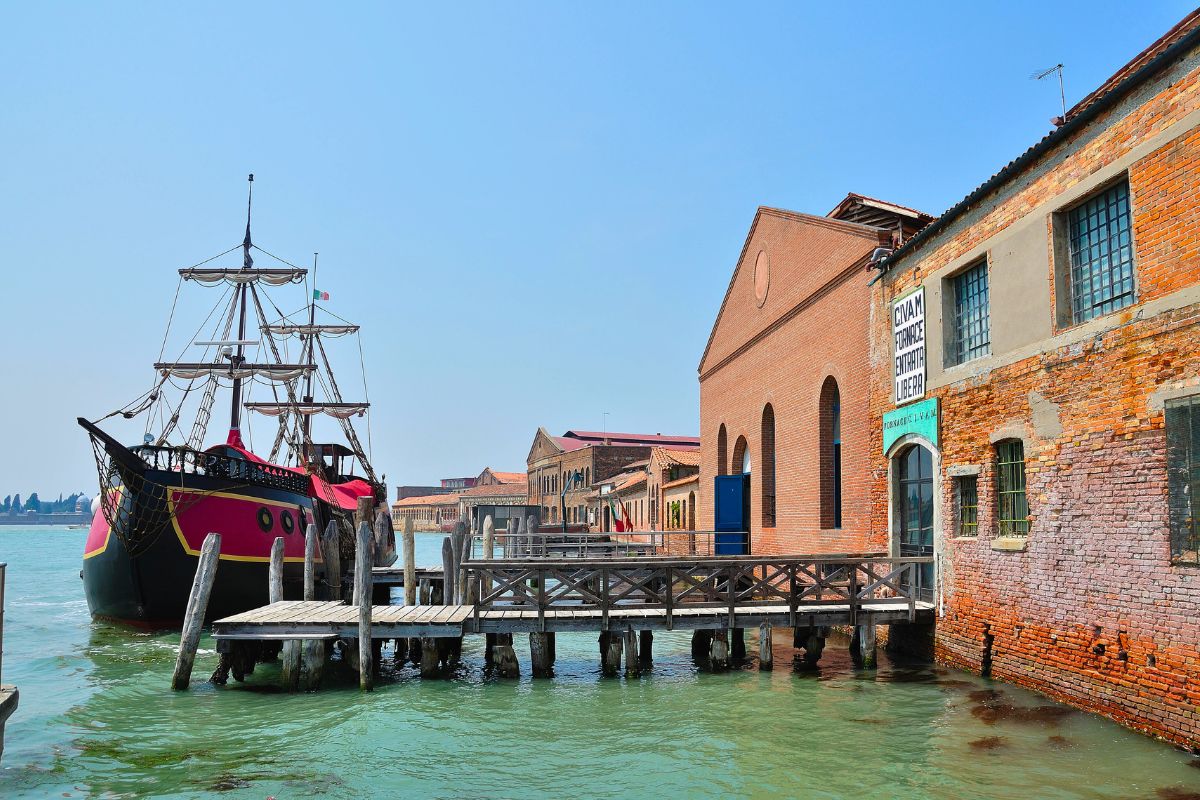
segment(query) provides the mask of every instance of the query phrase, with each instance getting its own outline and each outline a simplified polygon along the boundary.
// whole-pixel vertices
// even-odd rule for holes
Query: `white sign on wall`
[[[923,287],[894,301],[892,313],[894,346],[894,379],[895,401],[898,405],[924,397],[925,391],[926,330],[925,323],[925,293]]]

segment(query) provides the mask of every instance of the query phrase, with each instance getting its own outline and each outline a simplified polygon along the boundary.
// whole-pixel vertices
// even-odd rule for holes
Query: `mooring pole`
[[[183,690],[188,688],[195,657],[218,563],[221,537],[219,533],[212,532],[207,535],[202,546],[195,575],[186,610],[180,645],[171,686],[176,690]]]

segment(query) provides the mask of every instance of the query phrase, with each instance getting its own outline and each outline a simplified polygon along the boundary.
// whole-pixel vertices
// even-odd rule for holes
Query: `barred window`
[[[954,340],[950,349],[951,364],[960,364],[990,353],[988,279],[986,259],[952,278],[954,307],[953,322]]]
[[[978,507],[977,476],[969,475],[956,478],[958,517],[958,536],[976,536],[978,531]]]
[[[1200,566],[1200,503],[1195,498],[1200,489],[1200,395],[1166,402],[1166,420],[1169,520],[1172,560],[1177,563]]]
[[[1130,305],[1136,301],[1128,181],[1122,182],[1093,197],[1068,213],[1069,225],[1070,286],[1073,322],[1079,323]]]
[[[1026,492],[1025,460],[1022,441],[1018,440],[1005,440],[996,444],[997,460],[997,491],[999,532],[1000,536],[1020,536],[1027,535],[1029,531],[1029,510]]]

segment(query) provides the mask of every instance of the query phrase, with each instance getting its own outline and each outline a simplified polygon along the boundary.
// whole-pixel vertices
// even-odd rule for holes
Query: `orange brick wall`
[[[1146,305],[1200,284],[1200,131],[1192,130],[1144,155],[1133,149],[1200,109],[1200,75],[1194,56],[1091,125],[898,265],[874,290],[870,429],[872,533],[888,537],[888,465],[881,453],[881,415],[892,408],[888,311],[892,299],[1107,165],[1133,152],[1137,157],[1129,168],[1139,303],[1108,316],[1104,331],[932,391],[940,399],[941,585],[945,614],[937,622],[935,649],[940,661],[978,671],[982,664],[985,632],[993,637],[991,673],[1185,746],[1200,747],[1200,569],[1171,565],[1168,535],[1164,420],[1155,392],[1200,382],[1200,296],[1157,314]],[[1006,428],[1024,437],[1032,528],[1024,552],[994,551],[994,436]],[[979,465],[979,536],[953,539],[955,506],[948,469]],[[1030,394],[1036,392],[1055,410],[1062,431],[1034,420]],[[1048,249],[1052,226],[1046,219]]]
[[[713,335],[709,353],[700,369],[701,451],[701,488],[696,526],[711,530],[713,523],[712,477],[717,474],[717,433],[722,422],[728,433],[727,459],[732,460],[739,435],[747,439],[751,456],[751,550],[758,554],[859,551],[869,549],[868,476],[867,334],[871,300],[864,263],[880,239],[873,229],[836,222],[813,222],[760,210]],[[820,525],[818,412],[821,387],[829,375],[837,381],[841,397],[843,456],[843,527],[835,530]],[[767,529],[762,526],[762,411],[769,402],[775,413],[776,526]],[[766,302],[759,308],[753,287],[753,268],[760,249],[771,258],[771,280]],[[798,306],[803,308],[765,336],[738,353],[749,340]]]

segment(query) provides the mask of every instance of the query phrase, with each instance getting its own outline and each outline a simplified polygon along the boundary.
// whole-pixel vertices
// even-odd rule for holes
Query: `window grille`
[[[957,478],[959,536],[976,536],[978,531],[978,505],[977,476],[971,475]]]
[[[1176,563],[1200,566],[1200,503],[1195,499],[1200,489],[1200,395],[1166,402],[1166,423],[1169,515],[1172,560]]]
[[[986,259],[953,278],[954,312],[954,341],[951,355],[953,364],[960,364],[990,353],[988,276]]]
[[[1029,511],[1026,492],[1025,462],[1022,442],[1018,440],[1007,440],[996,444],[997,458],[997,487],[999,534],[1003,536],[1020,536],[1027,535],[1029,531]]]
[[[1073,321],[1079,323],[1130,305],[1136,301],[1128,181],[1122,182],[1095,196],[1068,213],[1069,227],[1070,278]]]

